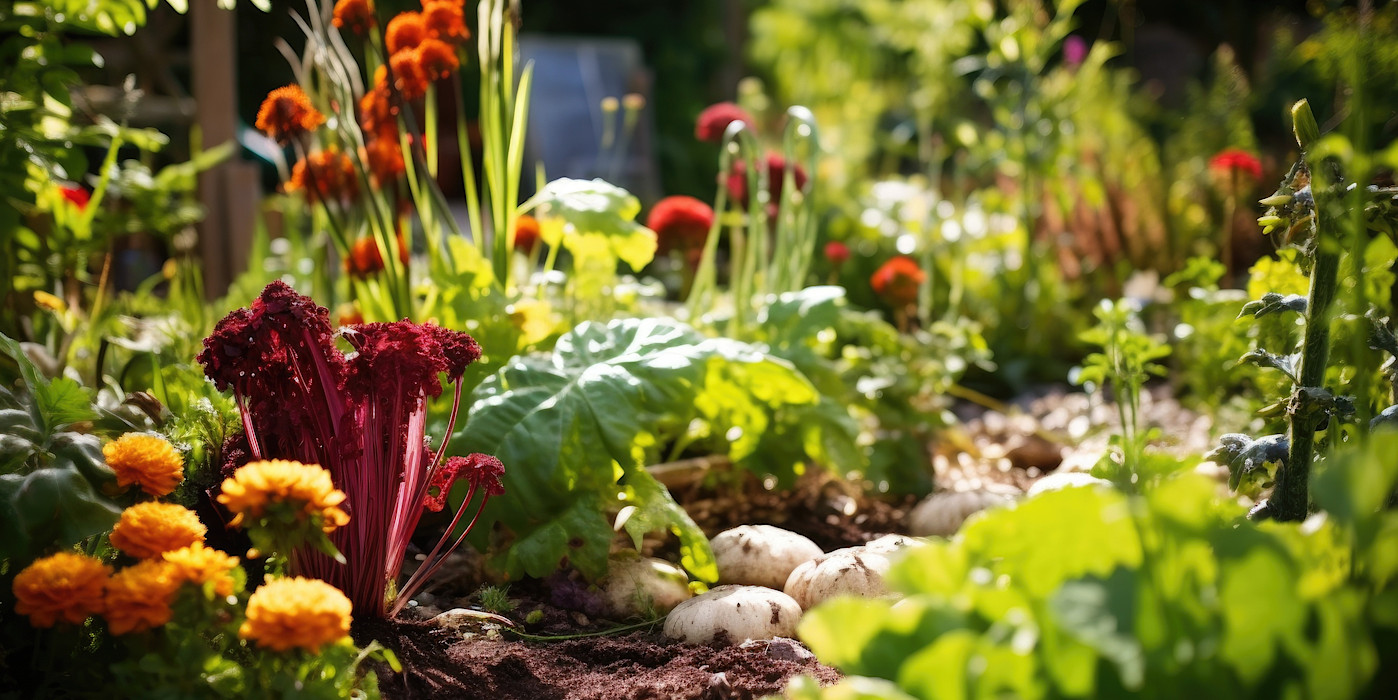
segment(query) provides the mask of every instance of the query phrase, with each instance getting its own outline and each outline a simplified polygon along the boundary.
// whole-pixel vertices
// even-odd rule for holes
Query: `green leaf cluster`
[[[572,565],[591,578],[605,574],[613,528],[610,516],[624,512],[617,525],[638,542],[645,533],[666,529],[679,536],[683,566],[699,579],[714,581],[717,572],[705,536],[644,466],[658,461],[664,448],[676,456],[689,445],[728,455],[736,464],[783,484],[792,482],[807,461],[829,462],[831,452],[822,432],[838,420],[826,410],[814,385],[790,364],[734,339],[708,338],[688,326],[669,319],[631,319],[601,324],[587,321],[559,339],[554,352],[515,358],[475,390],[470,418],[452,437],[452,451],[492,453],[506,465],[505,494],[491,499],[483,518],[500,522],[507,535],[493,544],[495,566],[510,577],[547,575],[562,565]],[[775,456],[766,450],[776,441],[801,446]]]
[[[1050,492],[971,522],[956,540],[937,540],[908,554],[888,575],[892,586],[907,597],[898,602],[842,598],[810,610],[800,628],[801,638],[825,661],[852,675],[887,679],[911,697],[928,699],[986,697],[1358,697],[1369,691],[1380,669],[1398,661],[1397,560],[1392,547],[1398,513],[1380,509],[1398,481],[1398,468],[1390,457],[1398,448],[1398,435],[1375,435],[1371,445],[1337,456],[1315,479],[1316,500],[1328,510],[1304,523],[1251,523],[1236,503],[1218,498],[1216,486],[1204,477],[1182,473],[1135,497],[1110,488],[1076,488]]]

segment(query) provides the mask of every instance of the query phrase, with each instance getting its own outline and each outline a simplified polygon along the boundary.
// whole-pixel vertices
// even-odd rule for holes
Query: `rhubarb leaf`
[[[725,453],[752,470],[767,469],[759,449],[772,426],[799,425],[819,404],[819,395],[798,370],[739,341],[707,338],[688,326],[666,318],[584,323],[559,339],[554,353],[516,358],[476,389],[469,418],[453,437],[453,453],[480,452],[496,455],[505,465],[505,495],[491,499],[484,519],[497,521],[506,528],[491,561],[508,576],[545,576],[566,562],[593,579],[604,574],[612,535],[612,516],[630,506],[622,526],[637,544],[644,533],[668,529],[680,537],[683,564],[695,577],[712,582],[717,573],[704,535],[645,468],[679,439]],[[772,476],[784,482],[794,477],[794,467],[778,463]],[[826,460],[818,440],[811,440],[809,459]],[[484,527],[476,544],[488,543]]]

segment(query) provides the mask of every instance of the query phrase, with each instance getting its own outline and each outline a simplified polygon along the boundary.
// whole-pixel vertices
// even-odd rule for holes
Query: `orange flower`
[[[338,589],[320,580],[296,577],[274,579],[259,587],[249,598],[246,610],[246,620],[239,629],[239,637],[279,652],[297,648],[317,653],[323,645],[343,640],[349,633],[352,607],[350,600]]]
[[[429,83],[428,76],[419,59],[419,54],[415,51],[403,51],[391,55],[390,64],[395,86],[404,100],[415,100],[424,96]]]
[[[286,185],[287,191],[303,191],[309,201],[351,200],[359,194],[358,180],[353,161],[337,147],[333,145],[325,149],[308,154],[306,158],[297,162],[293,169],[290,181]]]
[[[522,251],[527,255],[532,253],[540,237],[540,224],[535,217],[526,214],[520,216],[517,220],[515,228],[514,248]]]
[[[294,137],[310,132],[325,122],[325,116],[312,106],[308,97],[299,85],[289,85],[270,92],[260,107],[256,121],[256,127],[279,141],[284,142]]]
[[[366,145],[362,154],[362,158],[370,172],[376,185],[394,182],[405,172],[405,165],[399,143],[395,140],[383,138],[372,138]]]
[[[925,274],[914,260],[905,256],[895,256],[883,264],[874,274],[871,279],[871,285],[876,293],[891,304],[901,306],[916,302],[919,287],[925,278]]]
[[[355,241],[351,246],[350,252],[345,261],[346,270],[352,277],[363,278],[384,270],[384,262],[377,245],[373,237],[364,237]]]
[[[157,502],[144,502],[125,509],[110,535],[112,545],[128,555],[142,559],[154,558],[164,553],[203,541],[207,529],[199,520],[195,513],[179,505]]]
[[[417,12],[404,12],[390,20],[385,31],[385,40],[388,51],[391,56],[416,47],[428,36],[426,27],[421,14]]]
[[[104,614],[110,632],[115,635],[139,632],[162,626],[170,621],[172,614],[171,603],[182,582],[174,565],[162,560],[146,560],[113,575],[107,582]]]
[[[359,35],[365,35],[375,24],[374,6],[371,0],[338,0],[335,6],[332,23],[335,27],[348,30]]]
[[[202,542],[196,542],[186,547],[166,552],[162,555],[163,560],[171,566],[175,576],[182,582],[187,582],[202,586],[206,583],[213,583],[215,593],[220,596],[227,596],[233,594],[234,580],[230,573],[238,565],[239,559],[218,550],[206,547]]]
[[[376,76],[377,80],[375,86],[360,99],[361,123],[364,133],[374,134],[374,138],[396,142],[398,141],[396,116],[399,110],[392,100],[392,95],[387,82],[386,68],[380,66]]]
[[[183,461],[179,452],[164,438],[156,435],[136,433],[128,433],[102,447],[109,466],[116,472],[118,486],[123,487],[138,484],[146,494],[158,497],[170,494],[183,479]]]
[[[233,476],[223,481],[218,501],[236,515],[230,525],[241,526],[247,517],[260,517],[271,504],[289,503],[301,514],[318,521],[324,532],[328,533],[349,522],[349,516],[338,507],[346,498],[344,492],[334,488],[329,472],[318,465],[308,465],[288,460],[253,461],[238,469]]]
[[[430,38],[424,40],[415,50],[417,54],[417,62],[429,80],[439,80],[447,77],[457,70],[459,62],[455,49],[449,45],[437,39]]]
[[[470,39],[471,34],[465,23],[464,13],[460,3],[453,0],[424,0],[422,17],[428,36],[445,42],[462,43]]]
[[[96,559],[69,552],[61,552],[35,561],[14,577],[12,589],[16,599],[15,612],[29,616],[31,625],[37,628],[50,628],[60,621],[72,624],[80,624],[89,616],[102,613],[103,607],[103,591],[112,569]]]

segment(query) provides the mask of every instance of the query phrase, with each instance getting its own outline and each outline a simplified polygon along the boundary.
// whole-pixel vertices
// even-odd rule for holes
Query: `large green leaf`
[[[618,260],[624,262],[634,270],[640,270],[653,259],[657,245],[655,233],[634,220],[641,208],[638,200],[626,190],[599,179],[589,181],[563,178],[547,184],[527,205],[538,207],[540,211],[541,237],[551,246],[561,245],[575,257],[575,268],[593,265],[615,267]]]
[[[588,576],[602,576],[612,533],[610,515],[627,508],[624,529],[637,541],[646,532],[667,529],[679,534],[685,567],[698,578],[714,581],[716,570],[704,536],[663,487],[643,468],[667,444],[685,435],[693,423],[704,423],[708,436],[719,436],[733,455],[753,457],[769,425],[795,423],[820,400],[809,381],[788,364],[733,340],[707,338],[688,326],[664,318],[585,323],[560,338],[553,354],[516,358],[476,389],[468,422],[452,437],[455,452],[482,452],[495,455],[506,465],[505,494],[491,501],[487,515],[507,526],[513,538],[496,562],[510,576],[549,574],[565,559]]]
[[[9,508],[3,509],[15,515],[23,535],[21,540],[0,542],[0,553],[5,558],[24,557],[27,547],[54,543],[67,546],[109,530],[119,517],[120,510],[97,494],[77,468],[63,460],[56,460],[55,466],[36,470],[19,480],[17,475],[7,475],[0,487],[0,496],[8,496]]]

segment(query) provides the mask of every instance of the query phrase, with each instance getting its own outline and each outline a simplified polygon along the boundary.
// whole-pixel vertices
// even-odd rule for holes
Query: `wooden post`
[[[207,214],[200,227],[200,250],[207,296],[211,299],[222,296],[235,277],[246,267],[259,198],[256,167],[240,160],[235,150],[235,157],[199,175],[199,195]],[[236,51],[234,13],[219,8],[216,0],[194,0],[190,4],[192,75],[193,90],[196,101],[196,123],[200,131],[200,148],[207,149],[236,139],[238,120],[236,90]]]

